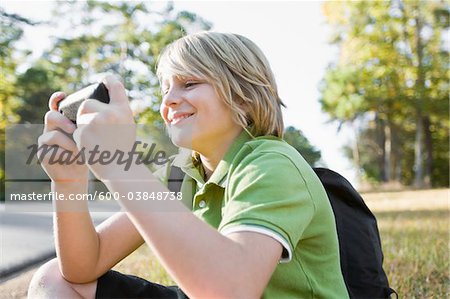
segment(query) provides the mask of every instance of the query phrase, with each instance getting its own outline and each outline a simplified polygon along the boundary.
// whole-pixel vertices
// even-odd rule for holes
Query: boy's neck
[[[230,147],[242,131],[242,130],[236,132],[226,139],[219,145],[214,147],[206,154],[200,153],[200,156],[204,170],[205,174],[205,181],[209,180],[210,177],[217,167],[219,163],[223,158]]]

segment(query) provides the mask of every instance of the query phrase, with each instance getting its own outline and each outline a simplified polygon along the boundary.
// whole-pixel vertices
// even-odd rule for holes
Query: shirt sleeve
[[[264,234],[280,242],[284,249],[280,262],[287,262],[291,260],[293,252],[314,215],[315,207],[305,180],[296,164],[288,157],[280,153],[268,153],[250,154],[234,168],[230,169],[230,175],[225,197],[226,201],[223,210],[222,220],[218,229],[224,235],[239,231],[250,231]]]
[[[166,186],[168,185],[168,178],[169,174],[168,171],[170,168],[170,166],[168,162],[153,172],[153,175],[162,183]]]

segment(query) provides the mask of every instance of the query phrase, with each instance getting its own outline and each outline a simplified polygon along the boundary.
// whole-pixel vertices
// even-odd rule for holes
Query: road
[[[0,282],[9,276],[30,266],[55,255],[52,224],[52,214],[50,204],[46,203],[39,203],[41,208],[44,205],[49,205],[43,209],[24,209],[20,210],[4,204],[0,204],[0,239],[1,243],[0,260]],[[117,204],[110,205],[106,208],[93,202],[89,204],[92,217],[96,225],[100,223],[120,209]]]

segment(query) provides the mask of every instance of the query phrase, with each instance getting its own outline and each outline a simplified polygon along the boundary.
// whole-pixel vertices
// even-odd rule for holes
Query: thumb
[[[107,74],[101,81],[106,87],[108,90],[109,95],[110,99],[110,104],[114,105],[125,106],[129,106],[129,103],[124,86],[120,80],[118,76],[111,74]]]

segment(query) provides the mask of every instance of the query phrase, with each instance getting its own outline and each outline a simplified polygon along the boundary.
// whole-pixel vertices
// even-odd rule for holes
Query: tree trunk
[[[416,129],[415,152],[415,159],[414,163],[415,169],[415,175],[414,186],[417,188],[423,188],[424,185],[423,172],[423,108],[424,87],[425,80],[424,76],[423,59],[423,44],[421,36],[422,24],[422,20],[420,14],[420,7],[416,7],[416,41],[417,63],[417,79],[415,87],[416,91],[416,110],[417,122]]]
[[[392,138],[391,125],[389,121],[388,120],[384,126],[384,136],[385,134],[384,143],[384,166],[383,164],[384,172],[383,170],[384,176],[384,182],[388,182],[392,180],[392,162],[391,164],[392,158]]]
[[[381,156],[377,157],[378,166],[380,171],[380,176],[379,178],[381,182],[386,182],[385,164],[386,156],[386,146],[385,148],[386,140],[385,121],[377,115],[376,122],[377,126],[376,130],[377,134],[377,143],[379,147],[381,150]]]
[[[417,188],[423,188],[424,184],[423,177],[423,158],[422,160],[423,152],[423,118],[420,111],[417,111],[418,116],[417,117],[416,131],[415,142],[415,156],[414,167],[415,175],[414,186]]]
[[[391,123],[392,147],[392,175],[391,173],[392,180],[397,181],[395,182],[401,183],[402,175],[402,163],[403,155],[402,155],[404,150],[403,145],[399,138],[402,133],[403,132],[399,132],[399,128],[395,125]]]
[[[424,171],[425,169],[424,178],[424,186],[428,188],[432,187],[432,165],[433,160],[432,145],[432,139],[430,126],[431,126],[430,118],[428,116],[423,118],[424,122],[423,122],[425,138],[425,148],[426,152],[425,165]]]
[[[361,180],[360,175],[361,166],[360,163],[360,159],[358,143],[358,134],[356,126],[353,122],[350,124],[354,134],[354,140],[352,148],[353,161],[357,171],[356,179],[358,184],[359,184]]]
[[[401,182],[402,176],[402,166],[403,154],[402,149],[396,151],[396,155],[395,172],[395,179],[397,182]]]

